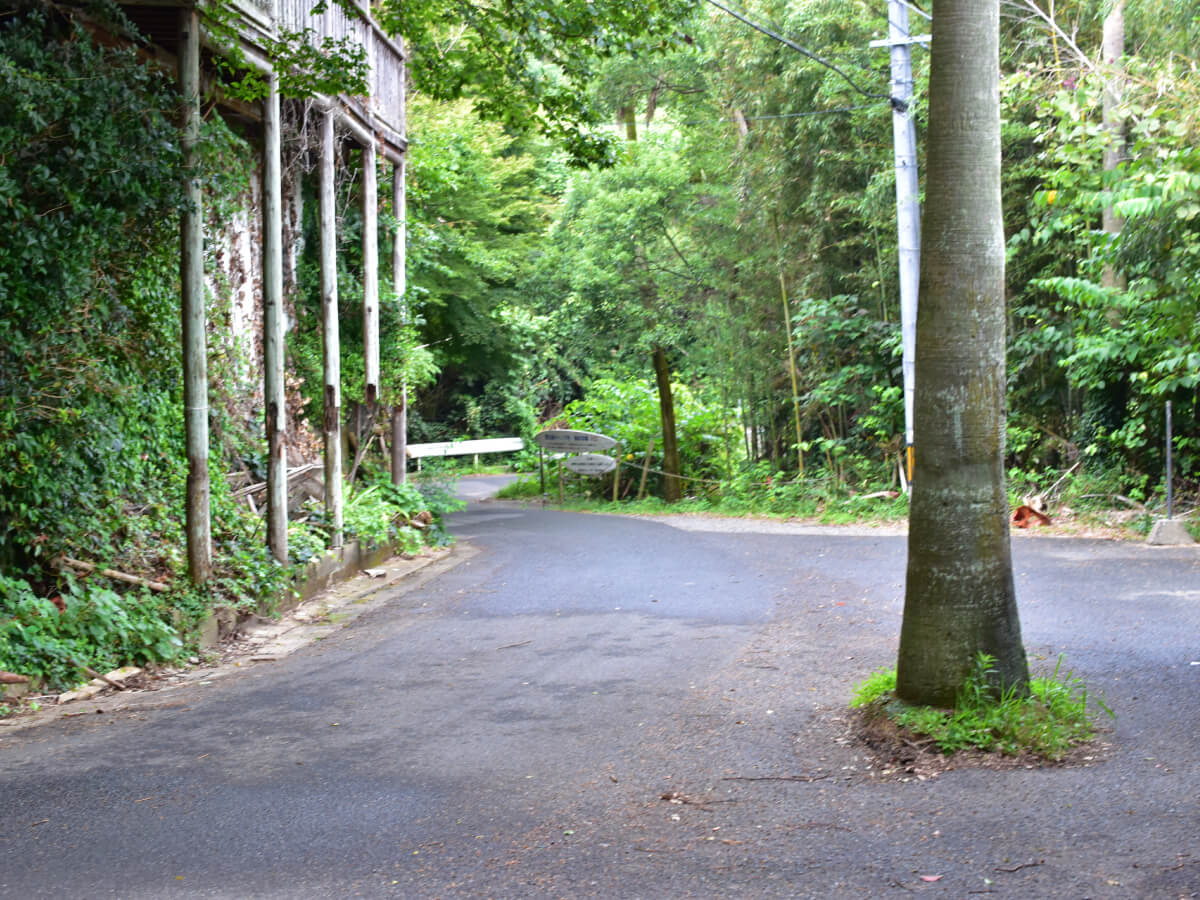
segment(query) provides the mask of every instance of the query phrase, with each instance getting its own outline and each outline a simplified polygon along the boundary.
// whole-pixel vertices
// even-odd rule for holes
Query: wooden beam
[[[379,319],[378,254],[378,197],[376,148],[373,141],[362,147],[361,156],[362,169],[363,261],[363,322],[365,377],[364,385],[366,406],[371,410],[378,400],[380,375]]]
[[[288,557],[288,537],[286,427],[286,402],[284,376],[285,328],[283,285],[281,135],[280,102],[277,76],[273,74],[268,77],[269,93],[263,104],[263,295],[264,387],[265,425],[268,455],[267,468],[267,544],[276,560],[286,564]]]
[[[336,249],[335,170],[335,143],[334,139],[335,111],[329,110],[323,117],[319,172],[320,275],[323,317],[323,339],[324,401],[323,418],[326,512],[332,525],[331,548],[341,548],[343,540],[341,410],[340,395],[340,359]]]
[[[393,178],[392,209],[395,222],[392,247],[392,266],[394,301],[400,305],[401,321],[406,324],[408,320],[406,292],[406,161],[403,156],[393,167]],[[407,384],[406,380],[402,383],[400,397],[392,407],[391,475],[393,483],[398,485],[407,482]]]
[[[201,118],[200,95],[200,19],[194,7],[180,10],[179,79],[184,109],[184,126],[181,142],[184,156],[186,201],[180,228],[181,260],[181,306],[186,447],[188,466],[186,493],[186,536],[189,576],[198,585],[208,581],[212,572],[210,493],[208,466],[208,411],[205,293],[203,278],[203,198],[197,168]]]

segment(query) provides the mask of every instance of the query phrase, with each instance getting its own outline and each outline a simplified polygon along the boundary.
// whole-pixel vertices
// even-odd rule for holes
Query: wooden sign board
[[[571,453],[600,451],[610,449],[616,445],[616,440],[608,436],[591,432],[562,429],[556,429],[541,432],[534,436],[534,441],[543,449],[553,452],[566,452]]]
[[[597,477],[616,469],[617,461],[611,457],[593,453],[584,453],[566,459],[564,465],[572,471],[583,475]]]

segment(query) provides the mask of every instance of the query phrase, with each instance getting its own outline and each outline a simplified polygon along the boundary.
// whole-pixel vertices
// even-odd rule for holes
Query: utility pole
[[[911,58],[911,45],[928,42],[930,36],[911,36],[909,28],[909,6],[902,0],[888,0],[889,37],[886,41],[872,41],[870,47],[888,46],[891,60],[894,149],[897,210],[902,340],[902,362],[905,408],[905,465],[908,481],[912,479],[914,446],[915,346],[920,264],[920,208],[915,126],[912,119],[913,80]]]

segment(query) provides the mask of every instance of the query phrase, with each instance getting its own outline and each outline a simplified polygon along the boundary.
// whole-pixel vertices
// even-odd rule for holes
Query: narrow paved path
[[[1179,897],[1200,894],[1200,756],[1194,744],[1200,711],[1200,555],[1094,540],[1018,539],[1015,557],[1026,642],[1037,667],[1052,667],[1059,652],[1118,711],[1108,750],[1086,767],[1004,771],[958,770],[927,780],[874,770],[848,736],[844,707],[853,682],[894,657],[903,593],[904,537],[697,532],[637,519],[569,514],[489,501],[454,516],[457,564],[432,566],[336,635],[286,658],[213,683],[163,693],[156,703],[116,714],[78,716],[0,738],[0,897],[894,897],[917,891],[955,898],[982,891],[1008,897]]]

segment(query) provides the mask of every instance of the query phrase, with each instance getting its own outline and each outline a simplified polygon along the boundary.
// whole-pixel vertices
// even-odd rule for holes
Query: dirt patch
[[[1072,748],[1058,761],[1034,754],[1009,755],[994,751],[962,750],[947,754],[940,751],[932,738],[915,734],[899,725],[875,708],[866,707],[849,711],[847,736],[852,744],[870,758],[870,767],[864,777],[877,781],[925,781],[954,770],[967,769],[1007,770],[1016,769],[1092,767],[1108,759],[1112,745],[1099,738]]]

